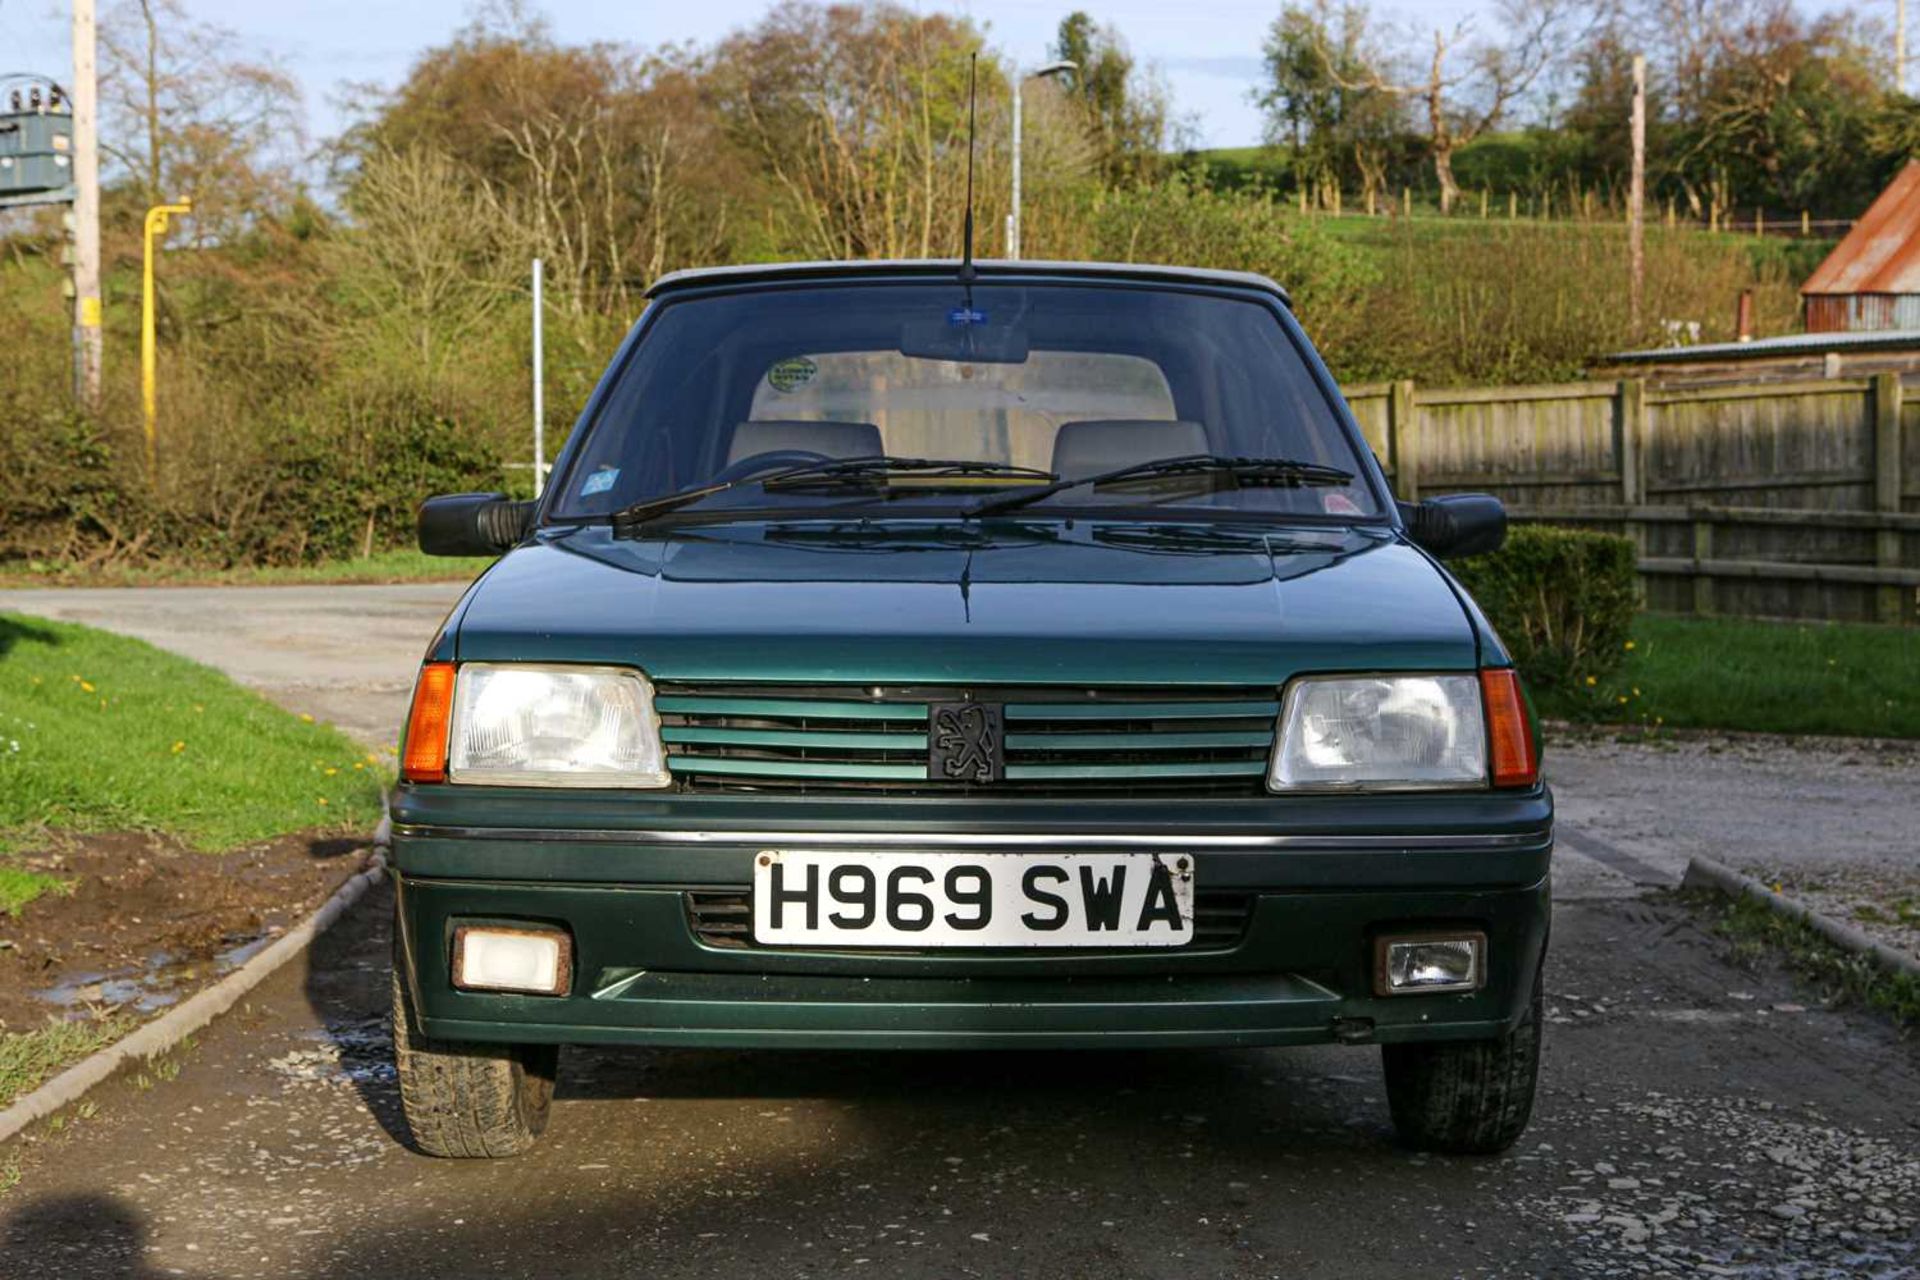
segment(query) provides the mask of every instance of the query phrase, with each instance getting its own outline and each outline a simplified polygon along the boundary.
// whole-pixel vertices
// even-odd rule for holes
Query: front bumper
[[[402,787],[395,797],[394,864],[404,962],[424,1034],[448,1040],[662,1045],[911,1048],[1222,1046],[1482,1038],[1500,1034],[1523,1013],[1546,944],[1552,801],[1543,788],[1528,793],[1206,802],[924,802],[665,797],[655,801]],[[712,946],[695,933],[687,907],[689,891],[744,889],[756,853],[796,843],[815,848],[968,848],[993,853],[1111,848],[1191,853],[1202,889],[1243,891],[1249,909],[1238,939],[1211,947],[1129,952],[837,952]],[[455,921],[559,923],[573,934],[573,993],[560,998],[455,991],[449,973]],[[1377,934],[1445,926],[1480,928],[1488,937],[1487,984],[1472,994],[1382,997],[1372,994],[1372,943]]]

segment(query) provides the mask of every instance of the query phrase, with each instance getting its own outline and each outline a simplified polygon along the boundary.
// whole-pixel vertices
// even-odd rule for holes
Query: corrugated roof
[[[1920,294],[1920,161],[1910,161],[1803,285],[1801,294]]]
[[[1629,363],[1677,363],[1827,352],[1896,349],[1920,349],[1920,330],[1879,330],[1788,335],[1744,342],[1724,342],[1618,352],[1605,357],[1606,362]]]

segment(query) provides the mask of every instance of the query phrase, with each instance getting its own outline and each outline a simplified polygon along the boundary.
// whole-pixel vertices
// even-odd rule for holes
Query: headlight
[[[458,667],[452,708],[446,772],[449,782],[588,787],[661,787],[669,784],[650,684],[636,670],[602,667],[468,663]]]
[[[1488,779],[1485,730],[1480,685],[1475,675],[1302,678],[1291,683],[1286,692],[1269,779],[1269,789],[1409,789],[1486,786]]]

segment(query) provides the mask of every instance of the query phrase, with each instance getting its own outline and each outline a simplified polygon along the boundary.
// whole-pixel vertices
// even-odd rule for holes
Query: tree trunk
[[[1450,214],[1460,191],[1454,176],[1451,163],[1453,147],[1449,144],[1436,144],[1434,151],[1434,167],[1440,189],[1440,202],[1443,215]]]
[[[160,137],[158,52],[159,38],[157,23],[151,0],[142,0],[141,7],[146,33],[145,111],[148,157],[148,195],[150,205],[162,202],[162,166]]]

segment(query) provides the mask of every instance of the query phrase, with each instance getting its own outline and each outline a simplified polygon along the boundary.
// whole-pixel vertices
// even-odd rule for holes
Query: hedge
[[[1546,526],[1522,525],[1513,528],[1500,551],[1455,562],[1451,568],[1489,617],[1529,685],[1539,690],[1572,692],[1612,673],[1621,664],[1638,604],[1635,546],[1623,536]]]

